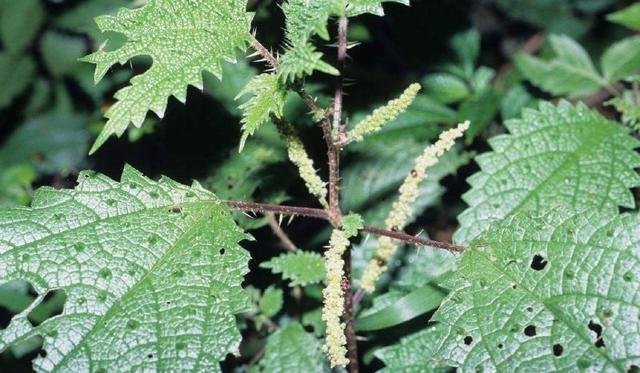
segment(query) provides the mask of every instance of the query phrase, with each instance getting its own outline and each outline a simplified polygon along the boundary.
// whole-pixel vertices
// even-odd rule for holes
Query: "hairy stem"
[[[239,211],[252,212],[267,213],[271,212],[288,216],[301,216],[325,220],[329,221],[328,213],[322,209],[292,206],[266,204],[250,202],[236,201],[224,201],[231,209]],[[445,250],[455,253],[459,253],[464,251],[466,247],[439,241],[427,239],[410,235],[399,231],[393,231],[371,226],[364,225],[362,231],[380,236],[384,236],[392,238],[402,242],[418,246],[427,246]]]
[[[336,79],[334,96],[333,121],[330,133],[324,130],[325,136],[329,149],[329,214],[332,219],[332,224],[339,223],[341,212],[339,204],[340,178],[339,170],[340,150],[334,139],[334,132],[339,140],[344,138],[346,129],[342,122],[343,94],[343,83],[344,67],[347,56],[347,41],[348,19],[346,15],[342,15],[338,21],[337,62],[340,73]],[[359,367],[356,335],[354,324],[354,309],[352,299],[351,283],[352,279],[351,262],[351,251],[349,247],[344,254],[344,276],[342,287],[344,298],[344,306],[343,319],[346,325],[345,334],[347,342],[347,357],[349,361],[348,369],[350,373],[358,373]]]
[[[275,213],[268,213],[266,216],[269,225],[273,232],[278,238],[286,249],[292,252],[297,252],[297,247],[291,240],[281,227],[275,217]]]

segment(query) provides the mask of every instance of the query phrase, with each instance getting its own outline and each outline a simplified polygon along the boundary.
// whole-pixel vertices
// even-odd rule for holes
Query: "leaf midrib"
[[[130,294],[136,290],[140,285],[145,283],[149,277],[160,265],[165,264],[168,256],[167,254],[176,247],[180,245],[185,237],[189,237],[192,232],[198,230],[201,226],[203,222],[208,220],[206,214],[195,222],[176,239],[174,243],[170,245],[154,263],[139,280],[116,300],[103,315],[91,314],[98,317],[96,321],[92,327],[72,349],[59,361],[51,372],[57,372],[72,355],[75,356],[77,351],[84,347],[84,342],[90,338],[96,331],[103,320],[113,315],[119,304]],[[159,356],[159,352],[156,348],[156,369],[159,371],[158,365],[160,361]],[[193,205],[197,205],[197,202],[183,204],[183,206]],[[65,317],[63,314],[58,317]]]

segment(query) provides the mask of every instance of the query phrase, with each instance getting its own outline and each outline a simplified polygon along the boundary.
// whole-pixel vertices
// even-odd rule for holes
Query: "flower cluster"
[[[310,193],[315,196],[324,207],[327,206],[326,198],[327,194],[327,189],[325,184],[318,175],[315,168],[314,169],[313,161],[308,155],[299,137],[292,133],[287,133],[286,137],[288,145],[288,154],[289,158],[298,168],[300,176],[304,181],[307,188]]]
[[[419,83],[414,83],[407,88],[398,98],[390,101],[384,106],[376,109],[369,115],[355,126],[347,135],[348,141],[361,141],[365,135],[379,131],[385,124],[395,119],[400,114],[406,110],[412,103],[421,87]]]
[[[393,230],[402,229],[407,223],[412,213],[411,207],[419,195],[419,184],[427,175],[427,170],[438,162],[439,157],[452,148],[456,139],[460,138],[469,127],[470,123],[466,121],[453,128],[442,133],[436,143],[426,148],[423,153],[416,159],[414,167],[404,181],[399,190],[399,197],[394,203],[385,223],[387,228]],[[373,259],[367,264],[359,285],[367,292],[372,292],[375,288],[375,283],[380,275],[386,270],[388,261],[396,253],[397,245],[392,239],[383,236],[379,241],[378,248]]]

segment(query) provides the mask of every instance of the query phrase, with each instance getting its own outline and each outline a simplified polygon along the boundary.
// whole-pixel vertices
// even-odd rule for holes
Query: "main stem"
[[[336,144],[334,134],[339,139],[344,138],[345,127],[342,122],[343,94],[343,77],[344,67],[347,56],[347,39],[348,19],[345,14],[338,19],[337,63],[340,74],[336,79],[334,97],[333,117],[332,130],[329,147],[329,216],[341,218],[341,211],[339,205],[339,176],[339,159],[340,149]],[[352,278],[351,267],[351,252],[349,248],[344,255],[344,275],[342,286],[344,297],[344,307],[343,320],[346,326],[345,333],[347,344],[347,357],[349,361],[348,369],[350,373],[358,373],[359,369],[357,342],[354,324],[354,309],[352,298],[351,282]]]

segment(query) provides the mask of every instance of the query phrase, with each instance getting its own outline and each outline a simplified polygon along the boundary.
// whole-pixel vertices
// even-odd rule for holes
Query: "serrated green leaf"
[[[277,331],[271,335],[267,340],[264,357],[260,361],[260,371],[267,373],[313,372],[329,372],[325,357],[322,352],[319,340],[312,335],[306,332],[300,324],[296,322],[292,322],[282,329]]]
[[[19,126],[5,141],[0,149],[0,171],[17,164],[31,164],[39,173],[50,174],[66,174],[80,166],[85,158],[89,140],[89,135],[85,128],[85,119],[81,116],[73,114],[64,114],[50,113],[32,119]]]
[[[601,63],[604,75],[609,82],[613,83],[634,73],[640,69],[640,36],[633,36],[621,40],[611,45],[603,54]]]
[[[385,363],[385,368],[380,372],[407,373],[425,373],[448,372],[450,369],[433,358],[434,353],[438,347],[437,342],[443,336],[444,330],[436,325],[425,330],[410,335],[401,339],[399,343],[380,349],[375,352],[375,356]]]
[[[607,20],[611,21],[635,30],[640,30],[640,3],[635,3],[623,9],[613,13],[607,15]]]
[[[563,203],[572,206],[577,210],[592,207],[616,214],[619,206],[634,207],[635,203],[630,188],[640,185],[640,177],[633,168],[640,166],[640,157],[634,150],[640,143],[617,123],[609,121],[596,112],[581,104],[574,106],[563,100],[558,106],[542,102],[538,110],[524,109],[521,119],[505,121],[505,126],[512,134],[495,136],[489,142],[494,151],[480,155],[475,159],[482,170],[469,178],[468,182],[473,188],[462,197],[471,207],[457,217],[461,225],[454,237],[456,242],[467,243],[495,222],[520,211],[527,210],[534,213],[548,206]]]
[[[234,224],[227,206],[197,184],[189,188],[168,179],[154,182],[127,166],[119,183],[94,172],[82,172],[75,190],[39,189],[30,208],[19,208],[0,211],[0,282],[22,279],[29,280],[39,295],[34,306],[51,290],[62,290],[67,296],[63,313],[34,327],[25,319],[31,308],[13,318],[8,327],[0,332],[0,350],[36,335],[43,336],[46,356],[34,359],[35,371],[121,371],[136,367],[142,370],[166,371],[191,370],[220,371],[219,363],[228,353],[237,352],[240,336],[233,315],[248,309],[248,297],[241,287],[250,255],[236,244],[247,236]]]
[[[18,1],[12,0],[2,0],[0,3],[0,38],[6,51],[13,52],[18,52],[28,47],[38,31],[44,20],[45,13],[40,0],[22,0]]]
[[[122,135],[130,123],[139,128],[149,111],[153,111],[160,117],[164,116],[168,98],[172,95],[182,102],[186,101],[187,87],[191,85],[203,89],[202,72],[207,71],[221,78],[221,60],[234,61],[236,49],[243,49],[250,37],[249,31],[252,14],[246,12],[246,0],[222,0],[193,2],[188,0],[150,0],[142,7],[134,10],[120,9],[116,16],[102,16],[95,19],[100,30],[123,33],[128,40],[121,47],[113,51],[99,50],[83,59],[96,65],[95,80],[99,81],[115,63],[123,64],[135,56],[148,55],[154,60],[149,70],[131,79],[131,84],[115,93],[116,103],[110,107],[104,116],[109,119],[91,150],[92,154],[113,134]]]
[[[327,24],[330,16],[342,14],[344,7],[344,0],[318,0],[314,1],[302,0],[288,0],[282,6],[283,13],[286,15],[286,38],[292,44],[297,45],[307,43],[313,35],[317,35],[325,40],[329,40],[329,33],[327,29]]]
[[[575,41],[567,36],[551,35],[549,39],[552,48],[556,55],[553,59],[547,61],[522,53],[517,55],[515,59],[516,65],[522,74],[536,86],[555,95],[567,95],[571,97],[578,97],[587,95],[595,92],[607,85],[607,81],[599,75],[586,51]]]
[[[474,70],[475,65],[478,58],[480,47],[480,35],[478,31],[472,28],[472,29],[456,34],[451,40],[450,44],[465,72],[467,77],[471,76]]]
[[[73,71],[79,64],[78,59],[86,53],[84,40],[78,37],[69,36],[48,30],[41,39],[41,49],[42,57],[48,70],[54,77],[59,78]]]
[[[262,314],[267,317],[272,317],[276,315],[281,309],[283,305],[283,293],[282,289],[277,288],[272,285],[267,288],[262,295],[259,302],[259,307]]]
[[[640,301],[636,295],[640,290],[639,240],[640,220],[637,214],[604,215],[597,209],[581,211],[570,206],[545,212],[521,213],[496,224],[476,240],[462,256],[456,274],[450,278],[452,291],[433,318],[445,327],[445,335],[435,344],[441,347],[436,356],[464,372],[485,371],[531,371],[558,372],[562,371],[627,372],[640,364],[638,350],[640,335],[636,332],[640,313]]]
[[[308,43],[289,45],[286,51],[279,59],[279,64],[278,73],[283,82],[291,82],[302,77],[311,75],[315,71],[319,71],[327,74],[336,76],[340,74],[337,69],[322,60],[323,54],[317,50],[313,44]]]
[[[274,273],[281,273],[283,278],[291,281],[289,285],[292,287],[297,286],[306,286],[312,284],[319,283],[323,281],[325,277],[324,259],[320,254],[313,252],[299,250],[294,253],[285,253],[266,262],[261,263],[259,267],[270,269]]]
[[[238,107],[243,111],[242,124],[242,129],[243,133],[240,142],[240,151],[243,150],[246,139],[256,131],[263,123],[268,122],[272,114],[278,117],[282,117],[287,93],[286,89],[282,85],[276,73],[265,73],[256,76],[248,83],[238,95],[240,97],[247,95],[251,95],[250,99]]]
[[[356,320],[355,326],[357,331],[367,331],[378,330],[394,326],[403,323],[434,309],[438,307],[446,295],[446,291],[432,284],[419,288],[404,296],[396,300],[391,304],[373,313],[367,315]]]
[[[16,97],[24,92],[31,83],[35,72],[36,66],[33,60],[27,55],[18,54],[16,55],[0,52],[0,88],[0,109],[3,109],[11,104]]]
[[[445,73],[437,73],[428,75],[423,79],[422,83],[426,94],[437,101],[445,104],[457,102],[467,97],[471,93],[465,82],[461,79],[451,74]]]

